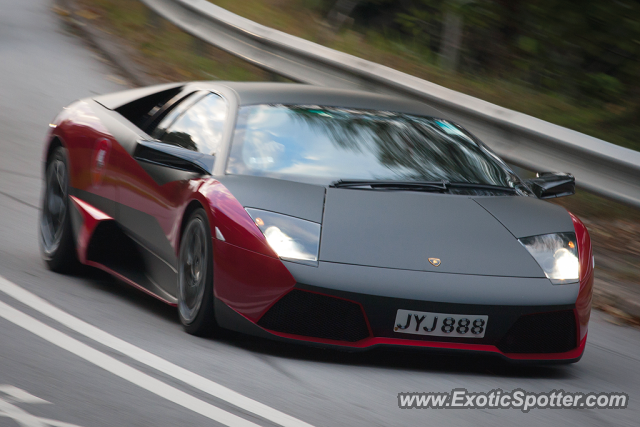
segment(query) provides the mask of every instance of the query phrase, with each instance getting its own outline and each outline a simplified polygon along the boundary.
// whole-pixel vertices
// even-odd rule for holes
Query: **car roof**
[[[170,83],[134,89],[91,97],[97,102],[109,109],[116,109],[126,104],[162,91],[173,91],[208,90],[235,94],[239,106],[263,104],[312,105],[370,110],[379,110],[442,118],[447,118],[445,114],[431,106],[412,99],[364,91],[294,83],[260,82],[201,81],[194,82]]]
[[[238,98],[239,106],[262,104],[313,105],[387,111],[445,118],[443,113],[429,105],[406,98],[363,91],[293,83],[263,82],[225,82],[209,82],[212,90],[223,86],[234,91]],[[199,82],[203,89],[207,86]]]

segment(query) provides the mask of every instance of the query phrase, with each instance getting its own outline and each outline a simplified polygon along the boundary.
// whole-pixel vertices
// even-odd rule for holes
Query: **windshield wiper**
[[[339,180],[330,184],[330,187],[337,188],[367,188],[383,190],[435,191],[439,192],[443,192],[447,191],[446,183],[442,181],[409,181],[387,180]]]
[[[440,181],[410,181],[388,180],[338,180],[329,185],[333,188],[367,188],[379,190],[431,191],[444,192],[452,188],[462,188],[486,190],[500,191],[512,193],[516,193],[516,189],[510,187],[487,184]]]
[[[480,189],[498,191],[502,191],[512,193],[516,193],[516,189],[511,187],[487,184],[472,183],[456,182],[445,182],[446,188],[457,188]]]

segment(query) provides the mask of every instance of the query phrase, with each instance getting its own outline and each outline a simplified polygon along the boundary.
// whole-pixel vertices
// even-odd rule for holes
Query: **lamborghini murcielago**
[[[593,258],[589,234],[579,218],[545,199],[574,194],[575,179],[567,173],[543,173],[524,181],[483,142],[433,108],[417,102],[375,94],[284,83],[195,82],[155,86],[79,100],[64,109],[53,121],[44,152],[44,187],[39,233],[43,257],[50,269],[63,273],[81,264],[97,267],[175,307],[186,332],[202,336],[221,328],[274,339],[350,349],[366,349],[378,346],[402,346],[492,353],[514,361],[568,363],[579,360],[585,348],[593,282]]]

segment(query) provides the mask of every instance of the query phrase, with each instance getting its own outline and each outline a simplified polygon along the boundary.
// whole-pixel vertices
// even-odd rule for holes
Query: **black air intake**
[[[272,331],[303,336],[353,342],[366,338],[370,335],[363,311],[359,305],[353,302],[310,292],[294,289],[283,297],[266,312],[258,322],[259,326]]]
[[[526,315],[519,318],[496,346],[504,353],[559,353],[572,350],[577,347],[576,328],[576,319],[572,310]]]

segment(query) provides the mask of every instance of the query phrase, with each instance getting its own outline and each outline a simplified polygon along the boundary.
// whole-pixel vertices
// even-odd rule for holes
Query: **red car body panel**
[[[239,247],[232,244],[216,240],[214,247],[214,272],[216,283],[214,288],[215,296],[237,312],[253,322],[257,322],[264,313],[280,298],[295,286],[296,281],[279,259],[268,256]]]
[[[110,216],[74,196],[70,196],[70,198],[78,210],[81,214],[83,218],[82,226],[76,240],[77,245],[76,246],[78,257],[81,263],[87,263],[87,251],[89,246],[89,242],[97,225],[101,222],[114,220]]]
[[[586,343],[586,337],[580,342],[579,346],[570,351],[562,353],[503,353],[496,346],[492,345],[427,341],[388,338],[384,337],[374,337],[366,338],[355,343],[346,343],[342,341],[314,338],[271,331],[272,334],[282,338],[313,343],[347,347],[358,349],[365,349],[380,346],[393,346],[426,348],[469,351],[477,352],[494,353],[513,360],[535,360],[539,361],[554,360],[573,360],[580,357],[584,350]]]
[[[581,341],[586,338],[588,330],[588,323],[590,318],[592,297],[593,293],[594,271],[594,262],[591,242],[589,234],[584,224],[575,215],[570,214],[574,224],[576,234],[580,266],[580,288],[576,303],[576,311],[579,324],[579,340]]]

